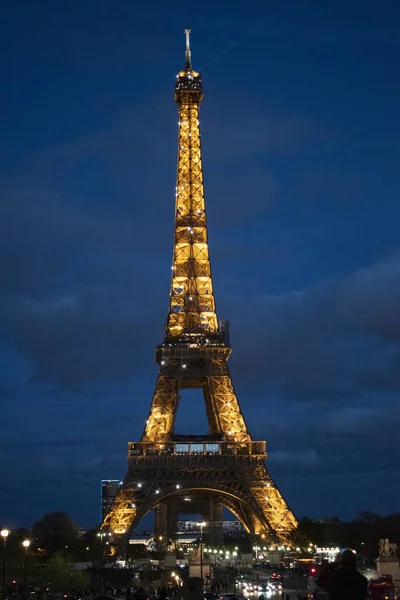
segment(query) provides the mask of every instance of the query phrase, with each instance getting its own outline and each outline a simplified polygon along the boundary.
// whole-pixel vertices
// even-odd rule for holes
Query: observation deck
[[[264,465],[266,458],[266,441],[253,441],[242,443],[209,440],[203,441],[191,441],[183,441],[159,443],[133,442],[128,443],[128,462],[136,467],[160,466],[177,467],[199,467],[203,466],[207,468],[230,465]]]
[[[223,359],[227,360],[231,352],[231,348],[226,346],[221,343],[208,343],[204,344],[192,343],[188,343],[172,344],[167,343],[157,346],[156,353],[156,362],[161,363],[163,359],[175,359],[196,358],[219,359]]]

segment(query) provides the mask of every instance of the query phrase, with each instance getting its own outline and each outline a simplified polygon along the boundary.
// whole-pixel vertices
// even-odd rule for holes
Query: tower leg
[[[209,525],[210,545],[221,545],[223,536],[222,533],[222,512],[223,508],[221,503],[217,499],[214,492],[209,492]]]
[[[169,498],[167,505],[167,534],[168,542],[166,543],[172,542],[173,551],[177,550],[176,549],[177,541],[177,506],[175,498]]]
[[[167,506],[165,502],[162,502],[156,506],[154,510],[154,527],[156,540],[160,547],[164,547],[167,541]]]

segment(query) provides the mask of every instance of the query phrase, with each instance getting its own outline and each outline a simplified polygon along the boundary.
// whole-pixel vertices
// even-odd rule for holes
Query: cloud
[[[133,360],[132,352],[142,343],[146,344],[148,331],[154,333],[153,341],[157,339],[154,314],[160,314],[159,331],[162,330],[162,315],[167,307],[167,301],[162,302],[152,277],[150,262],[143,270],[138,259],[143,239],[143,229],[131,220],[84,210],[78,206],[81,201],[79,197],[48,192],[41,188],[19,189],[7,187],[0,211],[1,266],[2,276],[0,287],[0,330],[3,341],[11,345],[34,365],[33,379],[72,389],[98,382],[127,382],[147,358],[141,353]],[[148,352],[153,352],[150,344]]]
[[[0,286],[0,333],[4,340],[31,362],[34,381],[77,391],[99,383],[126,384],[134,374],[143,369],[154,344],[160,337],[166,312],[170,258],[166,259],[165,275],[160,278],[159,261],[170,239],[164,224],[168,215],[172,219],[173,187],[168,211],[163,186],[152,178],[148,167],[155,162],[166,165],[164,158],[175,145],[172,125],[170,144],[164,136],[155,147],[153,141],[161,125],[167,121],[163,108],[139,117],[137,111],[127,112],[120,120],[101,131],[38,153],[20,169],[18,185],[15,178],[0,181],[0,191],[4,200],[0,209],[0,268],[3,274]],[[228,228],[267,210],[275,198],[278,183],[264,167],[254,165],[251,170],[241,164],[250,131],[257,132],[253,146],[247,150],[249,156],[266,150],[267,138],[271,149],[281,131],[283,147],[295,139],[301,141],[314,125],[283,116],[274,123],[266,117],[258,119],[251,113],[238,134],[239,140],[226,165],[229,173],[210,173],[214,180],[211,217]],[[87,179],[86,165],[93,169],[92,160],[96,161],[98,182],[114,186],[115,203],[111,206],[81,186]],[[226,119],[218,124],[217,139],[226,134],[232,123]],[[243,212],[244,198],[251,198],[252,211]],[[219,249],[221,253],[228,252],[224,240]],[[147,348],[147,355],[137,351],[139,347]],[[165,290],[165,302],[159,292],[160,288]],[[263,128],[267,128],[272,138],[264,135]],[[172,158],[167,172],[174,170]],[[210,129],[211,146],[215,133]],[[226,194],[230,208],[226,212]]]
[[[242,299],[238,296],[231,307],[233,327],[232,335],[242,340],[242,345],[236,348],[233,359],[236,373],[242,378],[246,376],[249,381],[258,381],[266,393],[292,400],[327,402],[339,401],[346,402],[370,391],[398,389],[397,365],[400,348],[400,340],[397,335],[400,325],[400,316],[396,308],[400,301],[400,288],[398,284],[399,256],[389,259],[360,270],[344,278],[321,283],[308,289],[276,296],[266,295],[249,295],[246,299],[246,311],[242,311]],[[262,380],[257,376],[258,372],[263,374]]]
[[[221,169],[224,165],[235,162],[239,165],[244,163],[254,164],[254,157],[266,157],[298,154],[306,146],[312,147],[314,152],[326,146],[332,138],[332,134],[325,129],[322,125],[311,119],[295,115],[281,114],[275,111],[271,111],[265,104],[261,106],[255,106],[248,112],[243,113],[243,105],[250,102],[250,99],[241,98],[241,103],[238,98],[235,103],[230,105],[229,113],[221,111],[219,107],[213,107],[205,109],[212,114],[207,115],[205,130],[205,144],[206,155],[215,168]],[[234,131],[235,144],[226,144],[231,138]],[[218,132],[218,136],[213,136],[212,131]]]
[[[0,442],[0,451],[3,450],[7,451],[12,450],[21,450],[26,451],[27,449],[38,448],[54,448],[70,446],[74,447],[79,446],[89,445],[93,443],[93,439],[84,438],[84,439],[70,438],[72,439],[62,439],[40,440],[25,440],[9,442]]]
[[[369,334],[395,341],[400,341],[400,316],[398,308],[398,304],[400,297],[400,256],[396,256],[390,259],[359,270],[342,283],[338,305],[339,318],[343,320],[344,324],[354,328],[365,334]]]
[[[265,105],[254,105],[254,98],[233,97],[226,106],[226,82],[218,76],[222,88],[202,106],[203,150],[212,257],[219,272],[216,282],[220,315],[232,319],[232,374],[250,430],[268,441],[269,465],[279,486],[307,512],[315,510],[315,488],[321,503],[343,502],[343,512],[355,509],[360,496],[371,498],[369,472],[387,489],[396,478],[398,416],[395,406],[400,386],[399,255],[393,257],[313,285],[301,267],[304,246],[315,247],[303,231],[315,228],[319,248],[322,239],[340,235],[338,224],[322,213],[316,216],[317,206],[333,206],[336,214],[365,204],[366,188],[374,189],[365,168],[355,171],[349,155],[358,148],[307,117],[278,114]],[[155,383],[154,344],[161,340],[167,308],[172,239],[176,129],[175,110],[172,100],[133,108],[102,130],[36,153],[14,176],[0,182],[0,335],[9,372],[3,386],[13,412],[3,424],[2,468],[10,475],[10,489],[32,489],[36,495],[36,511],[75,506],[77,485],[84,487],[88,523],[93,521],[93,508],[98,500],[98,480],[124,474],[127,439],[139,439]],[[280,265],[289,258],[296,266],[293,271],[299,287],[290,291]],[[326,155],[347,152],[346,166],[325,163]],[[270,286],[267,262],[273,255],[277,285]],[[353,229],[351,251],[361,242],[363,229]],[[335,272],[327,257],[323,272]],[[16,372],[16,360],[29,363]],[[337,486],[348,492],[338,500]],[[386,472],[391,474],[389,485],[384,482]],[[386,494],[395,499],[398,490]],[[264,290],[284,290],[274,294]]]
[[[273,468],[308,468],[317,466],[321,464],[320,458],[315,450],[311,449],[309,450],[304,450],[296,453],[288,450],[277,450],[269,453],[269,459]]]
[[[8,187],[0,221],[3,266],[2,291],[0,298],[0,330],[5,340],[32,362],[35,381],[77,390],[101,383],[126,385],[133,375],[145,369],[154,343],[159,339],[167,303],[159,293],[159,288],[168,289],[169,274],[165,268],[164,279],[159,279],[158,267],[153,267],[151,249],[143,265],[140,258],[144,242],[143,223],[82,209],[81,197],[51,193],[42,188],[25,189]],[[388,259],[358,270],[344,278],[326,281],[312,287],[279,295],[249,294],[227,283],[236,292],[229,297],[234,336],[242,340],[232,359],[236,376],[241,381],[248,379],[261,383],[257,374],[262,370],[264,377],[263,387],[266,392],[291,400],[327,402],[338,401],[345,402],[371,390],[387,392],[399,389],[400,321],[398,308],[400,297],[400,257],[396,255]],[[147,348],[145,355],[137,351],[141,346]],[[227,271],[226,276],[235,278],[234,272]],[[154,262],[159,252],[157,246],[154,250]],[[250,260],[248,254],[238,260]]]

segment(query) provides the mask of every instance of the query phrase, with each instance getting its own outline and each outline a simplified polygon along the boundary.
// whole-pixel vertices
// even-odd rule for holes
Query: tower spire
[[[219,335],[219,330],[214,298],[209,255],[203,180],[199,117],[199,108],[203,95],[201,75],[191,68],[190,30],[186,29],[186,68],[178,73],[175,88],[175,100],[178,106],[179,118],[177,177],[176,182],[175,233],[169,313],[166,328],[166,337],[178,341],[182,338],[208,338]]]
[[[191,60],[190,39],[190,35],[191,31],[190,29],[185,29],[186,41],[186,49],[185,54],[186,60],[185,67],[188,71],[192,69]]]

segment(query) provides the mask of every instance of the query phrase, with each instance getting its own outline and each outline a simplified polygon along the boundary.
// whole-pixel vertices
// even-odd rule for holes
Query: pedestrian
[[[368,582],[366,578],[357,571],[357,561],[356,556],[352,550],[345,550],[338,558],[335,562],[330,564],[318,578],[318,586],[328,592],[330,600],[364,600],[367,593]]]

